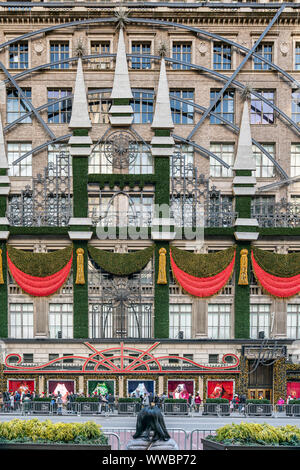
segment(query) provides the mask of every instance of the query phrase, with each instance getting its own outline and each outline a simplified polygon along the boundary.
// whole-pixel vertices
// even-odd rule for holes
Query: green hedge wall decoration
[[[99,249],[92,246],[88,244],[88,250],[91,257],[96,263],[100,267],[107,272],[119,276],[127,276],[134,273],[141,271],[148,263],[153,256],[154,249],[154,245],[150,246],[145,249],[141,250],[131,253],[114,253]]]
[[[0,244],[0,248],[2,249],[2,265],[4,284],[0,284],[0,306],[1,304],[0,313],[0,338],[8,338],[8,301],[7,278],[7,267],[6,248],[7,244],[4,242]]]
[[[169,247],[169,242],[157,241],[155,245],[155,290],[154,309],[155,315],[154,322],[154,334],[156,338],[169,338],[169,274],[170,270]],[[159,263],[159,251],[161,248],[165,248],[167,252],[166,257],[167,284],[161,285],[156,282],[158,277]]]
[[[7,245],[7,251],[11,260],[19,270],[27,274],[34,276],[43,277],[51,275],[62,269],[67,264],[71,257],[72,253],[72,245],[62,249],[49,253],[37,253],[29,252],[15,248],[10,245]]]
[[[74,333],[74,338],[89,338],[88,325],[88,311],[89,307],[88,290],[88,264],[87,241],[79,241],[75,240],[73,244],[73,303]],[[84,251],[84,270],[85,284],[76,284],[77,255],[76,250],[81,247]]]
[[[249,243],[243,243],[239,242],[237,245],[237,248],[235,264],[235,287],[234,306],[235,316],[234,314],[235,328],[235,338],[249,338],[250,334],[250,285],[240,285],[238,284],[240,268],[240,254],[241,250],[246,249],[248,250],[248,278],[249,280],[250,268],[250,253],[251,247]]]
[[[265,250],[260,249],[256,247],[253,247],[253,251],[255,259],[261,268],[270,274],[281,277],[291,277],[300,274],[300,253],[281,254],[269,252]]]
[[[87,217],[88,211],[88,193],[87,189],[88,181],[88,157],[73,157],[72,163],[73,171],[73,213],[74,217]]]
[[[191,253],[173,246],[171,248],[172,256],[175,263],[178,267],[187,273],[197,277],[209,277],[218,274],[222,271],[229,265],[233,258],[236,246],[234,245],[228,249],[217,252],[216,253],[200,254]]]

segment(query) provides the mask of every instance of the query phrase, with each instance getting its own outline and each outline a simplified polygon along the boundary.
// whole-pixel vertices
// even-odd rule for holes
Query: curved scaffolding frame
[[[166,57],[166,61],[183,65],[187,65],[192,69],[198,70],[226,82],[216,99],[221,100],[223,92],[231,85],[245,90],[246,86],[235,80],[235,78],[247,60],[251,57],[256,57],[283,76],[294,86],[298,83],[291,75],[269,60],[255,52],[258,42],[250,49],[215,33],[208,32],[200,28],[169,21],[145,18],[134,18],[128,17],[128,23],[145,23],[150,25],[169,26],[190,31],[196,34],[198,38],[205,37],[210,39],[219,40],[234,47],[247,55],[230,78],[218,72],[196,64],[192,64]],[[39,112],[58,102],[67,98],[53,101],[36,109],[27,98],[22,96],[21,90],[16,81],[34,72],[54,65],[53,63],[40,65],[12,76],[9,73],[0,61],[0,66],[7,78],[4,82],[11,82],[17,90],[29,111],[23,116],[7,126],[4,130],[7,131],[33,113],[47,132],[51,139],[25,154],[13,163],[16,164],[31,154],[37,153],[49,145],[67,140],[71,134],[56,137],[41,117]],[[116,17],[86,19],[55,25],[30,32],[0,44],[0,50],[16,42],[55,30],[76,26],[103,23],[117,23]],[[207,109],[194,102],[188,101],[188,104],[204,113],[187,138],[175,135],[175,139],[192,145],[194,149],[203,155],[214,158],[227,168],[229,168],[228,164],[207,149],[190,140],[205,118],[210,115],[214,115],[213,109],[215,103],[211,104]],[[253,138],[253,143],[270,159],[277,169],[282,179],[281,181],[272,185],[291,184],[294,179],[289,178],[287,174],[274,158],[257,142]],[[258,93],[253,90],[251,93],[266,103],[299,134],[300,127],[279,108]],[[276,14],[260,36],[261,41],[289,3],[283,4],[272,4],[272,10],[277,8]],[[85,59],[104,57],[114,57],[116,54],[94,54],[81,57]],[[235,132],[240,131],[238,127],[220,116],[217,117]],[[58,61],[54,64],[77,61],[79,57],[74,57],[66,60]],[[149,55],[150,59],[160,60],[160,56]],[[128,57],[142,57],[137,54],[127,54]],[[216,7],[224,8],[224,4],[215,4]],[[11,2],[9,6],[14,6],[15,2]],[[245,3],[240,5],[245,8]],[[235,8],[239,4],[233,4]],[[179,101],[186,101],[176,98]],[[54,6],[53,2],[49,6]],[[190,5],[199,6],[194,4]]]

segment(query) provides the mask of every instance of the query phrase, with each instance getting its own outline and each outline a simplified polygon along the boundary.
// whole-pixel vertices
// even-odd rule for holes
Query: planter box
[[[250,403],[246,405],[246,414],[249,416],[272,416],[273,410],[273,406],[270,404],[252,404]]]
[[[118,405],[118,414],[122,414],[131,415],[138,414],[141,409],[141,403],[137,402],[120,402]]]
[[[189,408],[187,403],[164,403],[164,414],[167,415],[188,415],[189,411]]]
[[[35,443],[29,444],[25,444],[17,443],[19,444],[11,443],[4,444],[0,443],[0,452],[4,450],[47,450],[45,451],[51,450],[55,451],[59,450],[84,451],[102,451],[111,450],[111,445],[105,445],[77,444],[33,444]]]
[[[225,416],[229,416],[230,414],[230,407],[229,403],[204,403],[204,406],[203,415],[213,415],[217,416],[220,415]]]
[[[203,446],[203,450],[231,450],[229,451],[236,450],[244,450],[248,451],[255,450],[295,450],[299,451],[300,448],[296,446],[261,446],[257,445],[249,446],[225,445],[220,443],[211,441],[206,439],[201,439]]]

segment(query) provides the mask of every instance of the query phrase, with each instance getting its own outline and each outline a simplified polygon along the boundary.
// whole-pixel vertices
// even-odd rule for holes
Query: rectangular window
[[[258,220],[260,226],[265,227],[269,226],[273,226],[274,222],[275,198],[275,196],[254,196],[251,201],[251,216]]]
[[[152,330],[151,325],[151,305],[145,304],[137,304],[128,306],[127,315],[128,329],[127,338],[151,338],[152,334],[151,333]]]
[[[261,96],[269,101],[269,104],[255,96],[251,94],[250,116],[251,120],[251,124],[274,124],[275,115],[274,110],[270,104],[275,104],[275,94],[274,90],[254,90]]]
[[[89,93],[88,96],[89,115],[90,119],[93,124],[109,124],[109,115],[108,113],[111,106],[112,102],[107,93],[101,93],[95,92],[97,93]]]
[[[173,42],[172,49],[172,58],[174,59],[185,63],[184,65],[179,63],[173,63],[171,67],[175,70],[190,70],[190,66],[185,64],[191,64],[192,58],[192,43],[190,42]]]
[[[169,333],[169,337],[173,339],[178,339],[180,332],[183,332],[183,339],[190,339],[192,336],[192,304],[170,304]]]
[[[142,195],[132,195],[130,199],[132,204],[129,204],[128,213],[128,224],[135,226],[149,226],[152,220],[153,204],[153,195],[148,196]]]
[[[270,335],[270,304],[250,304],[250,339],[257,339],[259,336],[259,332],[263,331],[267,339]]]
[[[299,339],[300,337],[300,304],[287,304],[287,338]]]
[[[30,363],[32,364],[34,362],[33,355],[32,353],[24,353],[23,356],[23,363]]]
[[[213,69],[216,70],[231,70],[232,58],[231,46],[228,44],[220,42],[214,42],[213,49]]]
[[[234,90],[226,90],[220,99],[214,107],[212,111],[216,114],[220,116],[225,119],[231,123],[234,123],[234,99],[235,95]],[[214,103],[218,95],[221,90],[210,90],[210,104]],[[217,116],[211,115],[210,118],[210,124],[224,124]]]
[[[30,155],[25,158],[15,165],[12,163],[28,152],[32,150],[32,143],[16,142],[12,142],[7,144],[7,155],[9,167],[8,174],[10,176],[16,176],[21,177],[25,176],[32,177],[32,156]]]
[[[219,355],[217,354],[209,354],[208,358],[208,362],[211,364],[217,364],[219,360]]]
[[[300,42],[297,42],[295,46],[295,70],[300,70]]]
[[[49,362],[59,358],[59,354],[57,353],[49,353],[48,358]]]
[[[129,174],[153,174],[153,159],[150,148],[145,144],[139,143],[135,145],[136,150],[134,150],[136,156],[134,160],[130,165],[128,169]]]
[[[91,41],[91,55],[104,54],[109,54],[110,52],[110,41]],[[110,57],[105,58],[101,57],[102,58],[95,58],[91,59],[91,63],[100,63],[102,68],[104,69],[109,68],[111,59]]]
[[[7,102],[6,106],[7,116],[7,123],[11,123],[22,116],[28,113],[30,110],[24,101],[19,95],[17,89],[7,89]],[[23,89],[22,90],[26,98],[31,102],[31,88]],[[23,121],[19,122],[23,124],[32,122],[30,114],[29,116],[22,120]]]
[[[50,338],[56,338],[69,339],[73,338],[73,305],[66,303],[49,303],[49,328]]]
[[[208,304],[208,337],[216,339],[230,339],[231,317],[231,304]]]
[[[300,144],[291,144],[291,177],[298,176],[300,173]]]
[[[134,112],[134,120],[133,122],[137,124],[152,123],[153,118],[154,95],[153,90],[149,90],[149,92],[143,92],[132,90],[133,98],[130,104],[131,104]]]
[[[273,177],[275,174],[274,164],[271,161],[257,146],[253,145],[252,148],[254,157],[256,161],[256,177],[260,177],[269,178]],[[263,143],[261,144],[270,155],[275,159],[275,144],[267,144]]]
[[[273,44],[271,43],[261,43],[257,48],[255,52],[255,53],[268,60],[272,62],[273,62]],[[253,60],[254,66],[254,70],[270,70],[271,68],[270,66],[260,59],[254,56]]]
[[[71,118],[72,106],[72,100],[69,98],[59,101],[52,105],[48,107],[48,123],[54,124],[69,123]],[[58,88],[59,89],[53,88],[48,88],[48,102],[50,103],[53,101],[59,100],[63,98],[67,97],[72,94],[72,90],[68,89]]]
[[[26,339],[30,339],[34,337],[33,316],[33,303],[9,303],[9,338]]]
[[[194,148],[192,145],[182,144],[175,144],[174,154],[173,158],[170,158],[170,173],[171,177],[193,177],[194,173]],[[182,156],[179,158],[180,154]]]
[[[188,104],[188,100],[189,101],[194,102],[194,90],[176,89],[178,90],[172,89],[174,90],[170,90],[170,99],[172,118],[174,124],[194,124],[194,109],[193,105]],[[187,101],[187,102],[180,101],[181,99]]]
[[[151,42],[132,42],[132,47],[131,45],[132,53],[132,54],[143,55],[150,55],[151,53]],[[141,70],[150,69],[151,67],[151,59],[148,57],[132,57],[131,60],[131,68],[134,69],[143,69]]]
[[[105,154],[105,150],[103,142],[99,144],[95,143],[94,143],[92,147],[92,149],[91,153],[89,157],[89,165],[88,170],[90,174],[95,174],[100,173],[105,174],[109,174],[113,173],[113,168],[112,164],[107,158]]]
[[[89,338],[110,338],[114,337],[113,320],[113,310],[110,305],[102,304],[95,304],[89,303]]]
[[[234,153],[234,143],[210,143],[210,151],[223,160],[223,161],[231,166],[233,165]],[[232,172],[230,168],[228,169],[220,163],[214,158],[210,156],[210,177],[232,177]]]
[[[23,41],[21,42],[15,43],[10,45],[9,48],[9,68],[14,69],[27,69],[29,66],[28,57],[28,43],[27,41]]]
[[[67,59],[69,59],[69,52],[70,54],[69,45],[69,41],[51,41],[50,44],[50,63],[54,64],[52,66],[51,64],[51,69],[68,69],[69,67],[69,62],[65,62],[58,64],[54,63],[60,61]]]
[[[300,122],[300,92],[299,90],[296,90],[292,91],[292,112],[291,116],[293,121],[297,123],[299,126]]]

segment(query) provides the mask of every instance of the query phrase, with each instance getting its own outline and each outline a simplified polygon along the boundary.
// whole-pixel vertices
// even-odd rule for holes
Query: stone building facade
[[[40,392],[49,392],[48,380],[73,380],[75,391],[88,393],[88,380],[115,380],[115,393],[121,397],[129,393],[128,380],[154,380],[157,393],[169,392],[168,381],[194,381],[193,392],[208,397],[208,381],[232,381],[234,391],[274,399],[287,392],[287,382],[297,384],[297,344],[300,328],[300,294],[284,299],[271,296],[255,279],[249,258],[252,246],[278,254],[300,253],[300,43],[298,3],[186,3],[134,2],[121,5],[107,2],[11,3],[0,7],[0,98],[1,124],[0,159],[1,237],[4,281],[0,288],[0,333],[3,355],[1,390],[11,388],[13,380],[34,380],[34,387]],[[231,279],[216,295],[205,298],[189,295],[177,282],[170,268],[170,246],[198,254],[211,254],[235,246],[236,250],[235,270]],[[50,296],[29,295],[16,281],[6,262],[7,245],[31,253],[52,253],[67,247],[73,242],[73,270],[63,286]],[[119,254],[136,252],[155,245],[154,255],[140,271],[120,276],[99,267],[88,253],[88,246]],[[238,285],[241,249],[248,249],[248,286]],[[167,249],[167,284],[157,284],[160,248]],[[164,218],[177,229],[204,227],[196,237],[178,237],[164,226]],[[76,284],[77,249],[83,248],[85,284]],[[90,355],[93,346],[97,357],[109,358],[95,368],[86,369],[81,362]],[[122,236],[121,227],[144,228],[145,238]],[[247,373],[261,354],[273,350],[252,375]],[[160,219],[153,206],[163,203],[171,206],[166,216]],[[129,366],[136,358],[145,355],[151,365]],[[101,236],[104,230],[117,228],[110,239]],[[155,231],[152,220],[159,218],[160,232]],[[150,361],[160,357],[162,369]],[[146,352],[157,343],[153,357]]]

